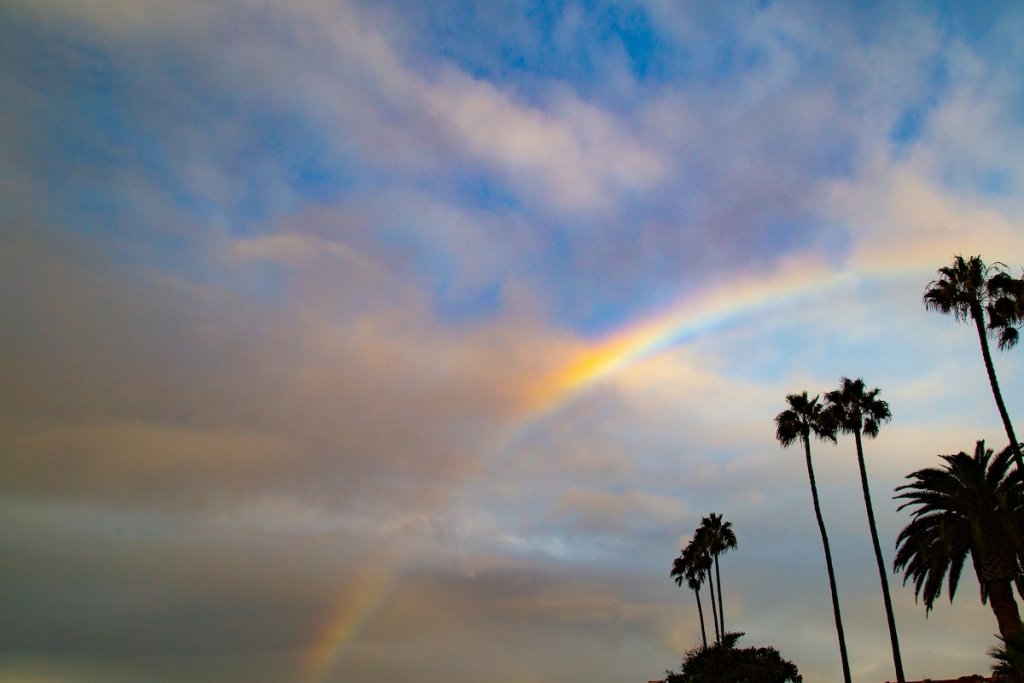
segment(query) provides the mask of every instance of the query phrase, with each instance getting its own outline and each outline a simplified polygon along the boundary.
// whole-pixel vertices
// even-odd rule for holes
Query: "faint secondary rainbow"
[[[784,305],[807,295],[825,293],[851,280],[850,275],[832,271],[819,264],[799,262],[773,276],[730,280],[728,285],[688,297],[658,314],[625,326],[597,343],[589,344],[575,353],[567,364],[530,387],[528,405],[508,440],[494,450],[499,452],[515,439],[517,433],[568,402],[594,383],[622,371],[631,364],[713,330],[758,310]],[[345,648],[382,603],[396,575],[401,558],[396,555],[371,564],[371,568],[356,576],[323,628],[309,654],[306,667],[310,681],[322,681],[338,666]]]

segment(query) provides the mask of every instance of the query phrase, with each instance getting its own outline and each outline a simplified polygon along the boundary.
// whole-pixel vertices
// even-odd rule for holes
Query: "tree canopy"
[[[782,657],[778,650],[773,647],[758,647],[736,648],[735,643],[744,633],[733,633],[726,634],[722,643],[706,648],[694,648],[685,653],[680,672],[666,672],[665,683],[803,683],[796,665]]]

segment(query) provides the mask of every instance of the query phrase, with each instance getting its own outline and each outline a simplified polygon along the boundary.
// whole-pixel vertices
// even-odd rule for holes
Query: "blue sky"
[[[920,294],[956,252],[1005,262],[1016,275],[1024,263],[1022,13],[1014,3],[940,3],[404,2],[184,2],[32,0],[0,8],[0,369],[0,504],[5,512],[1,680],[186,680],[648,681],[674,665],[699,636],[693,600],[667,577],[671,562],[702,515],[718,511],[734,523],[741,547],[722,561],[727,620],[753,644],[774,644],[814,683],[839,678],[830,605],[802,458],[775,443],[772,421],[788,392],[827,392],[846,374],[881,388],[895,415],[866,453],[886,552],[906,518],[889,498],[907,473],[983,438],[996,447],[1004,440],[972,331],[923,308]],[[851,443],[815,450],[856,682],[893,678]],[[986,673],[996,622],[965,581],[956,603],[925,610],[892,578],[907,674],[914,678]],[[612,372],[566,380],[578,360],[673,317],[682,323]],[[1019,349],[995,357],[1011,416],[1024,412]]]

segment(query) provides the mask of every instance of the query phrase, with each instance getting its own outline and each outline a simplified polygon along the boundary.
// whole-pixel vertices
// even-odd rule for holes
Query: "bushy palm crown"
[[[956,320],[963,322],[974,319],[985,325],[985,312],[988,313],[987,327],[996,338],[1000,349],[1010,348],[1018,342],[1020,325],[1024,322],[1024,281],[1014,278],[1004,271],[1005,265],[998,262],[987,266],[980,256],[965,257],[956,255],[951,265],[938,269],[939,279],[930,282],[923,297],[926,308],[954,316]]]
[[[809,440],[811,432],[823,440],[836,441],[836,425],[831,413],[825,410],[819,402],[819,396],[809,399],[806,390],[800,394],[790,394],[785,397],[789,408],[777,415],[775,421],[777,426],[776,437],[783,447],[788,447],[799,439]]]
[[[710,515],[702,518],[701,524],[696,531],[695,540],[706,549],[711,556],[717,556],[737,547],[737,540],[731,522],[723,522],[722,514],[710,513]]]
[[[1005,272],[998,272],[988,280],[988,302],[987,309],[989,316],[988,327],[996,336],[1000,349],[1007,349],[1016,345],[1019,340],[1019,328],[1024,322],[1024,278],[1016,279]]]
[[[1009,578],[1017,577],[1018,585],[1020,573],[1017,559],[1024,527],[1024,479],[1019,469],[1009,470],[1014,453],[1008,447],[994,457],[983,441],[978,441],[973,454],[941,455],[944,467],[922,469],[907,475],[911,482],[897,488],[901,493],[895,497],[906,501],[899,508],[913,507],[912,521],[899,533],[894,567],[897,571],[904,570],[904,581],[913,580],[916,595],[930,611],[936,599],[941,595],[944,580],[948,574],[947,592],[952,602],[966,558],[969,553],[981,585],[982,601],[986,600],[986,556],[998,554],[1011,563]]]
[[[688,587],[693,590],[698,590],[702,583],[702,577],[698,577],[697,572],[687,565],[684,557],[681,555],[673,561],[673,566],[670,575],[674,580],[677,586],[682,586],[683,581],[686,580]]]
[[[840,382],[840,389],[826,393],[829,418],[834,421],[835,426],[845,433],[859,433],[872,438],[878,435],[881,424],[890,420],[891,414],[887,402],[877,398],[881,390],[877,388],[867,390],[862,379],[852,380],[844,376]]]
[[[703,585],[707,572],[711,570],[712,562],[710,555],[699,544],[691,542],[674,561],[670,575],[680,587],[685,579],[689,588],[696,591]]]
[[[951,314],[959,321],[965,321],[974,317],[981,312],[988,301],[988,281],[994,270],[998,271],[998,264],[993,267],[987,266],[979,255],[966,258],[958,254],[954,259],[952,265],[938,269],[939,279],[930,282],[923,297],[926,308],[946,314]]]

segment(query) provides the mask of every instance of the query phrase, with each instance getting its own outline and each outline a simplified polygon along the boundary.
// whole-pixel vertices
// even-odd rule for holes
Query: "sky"
[[[923,289],[957,253],[1024,266],[1024,5],[1006,2],[799,2],[279,0],[10,0],[0,3],[0,598],[0,682],[115,681],[621,683],[657,679],[701,639],[694,599],[668,572],[703,515],[717,511],[733,524],[739,547],[721,558],[726,627],[746,633],[741,644],[776,646],[813,683],[841,679],[828,585],[801,449],[779,447],[773,425],[788,393],[831,391],[845,375],[879,388],[894,417],[864,449],[886,562],[908,514],[891,497],[909,472],[937,463],[937,454],[1006,444],[972,329],[922,307]],[[852,442],[814,445],[814,461],[835,560],[853,678],[858,683],[893,680],[892,660]],[[905,669],[911,679],[988,673],[997,624],[967,573],[954,603],[942,598],[929,616],[897,575],[890,577]],[[1024,416],[1023,350],[994,354],[1010,416]]]

